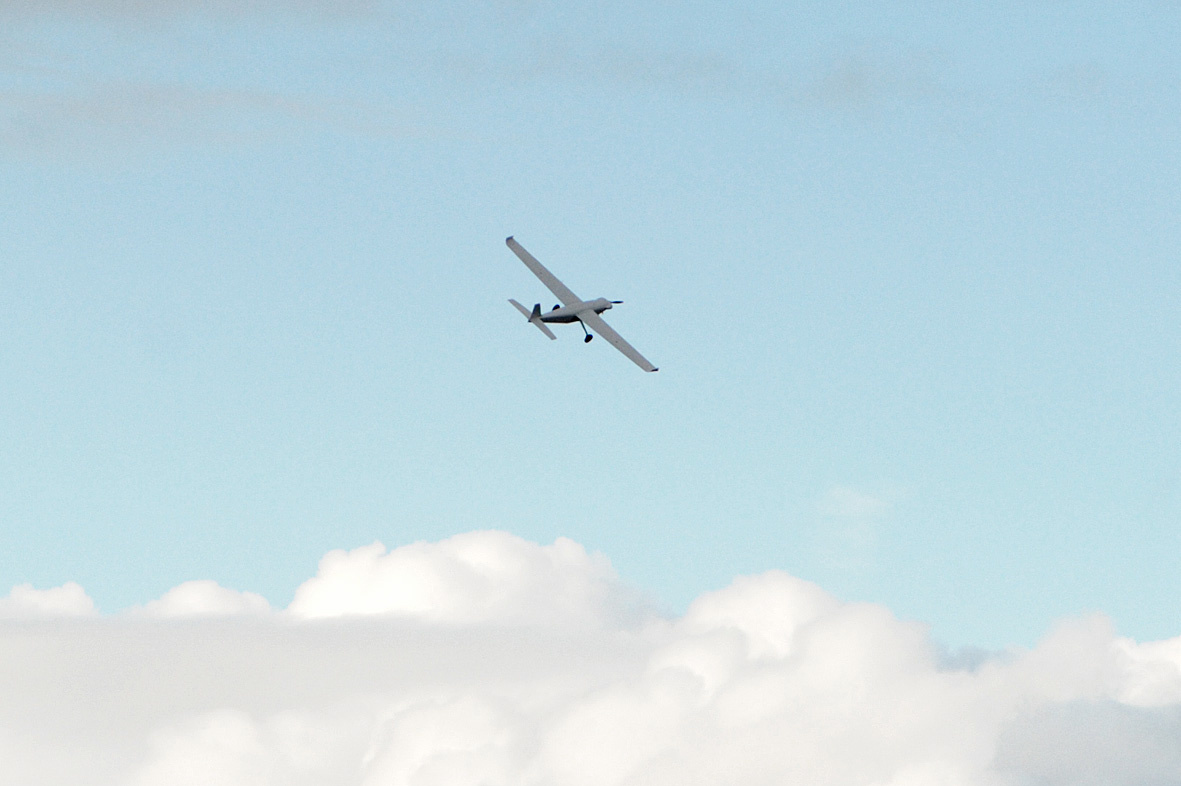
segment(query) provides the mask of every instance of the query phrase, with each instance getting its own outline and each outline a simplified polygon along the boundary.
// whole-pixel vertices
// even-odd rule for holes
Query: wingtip
[[[506,244],[510,244],[514,239],[514,237],[510,235],[505,239]]]
[[[655,372],[659,371],[659,367],[655,367],[650,370],[651,372]]]

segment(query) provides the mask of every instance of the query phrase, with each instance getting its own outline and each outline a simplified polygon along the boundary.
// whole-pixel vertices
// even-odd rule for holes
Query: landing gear
[[[586,328],[584,323],[579,319],[579,324],[583,329],[585,334],[584,343],[589,343],[593,339],[593,335],[588,332]]]

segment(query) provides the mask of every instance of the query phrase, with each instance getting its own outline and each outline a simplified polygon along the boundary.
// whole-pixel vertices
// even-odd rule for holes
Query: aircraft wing
[[[582,301],[575,294],[560,281],[534,257],[510,236],[506,240],[506,244],[564,305],[570,305]]]
[[[597,314],[592,311],[588,311],[578,314],[579,319],[589,328],[609,342],[646,372],[653,372],[659,370],[645,358],[613,329]]]

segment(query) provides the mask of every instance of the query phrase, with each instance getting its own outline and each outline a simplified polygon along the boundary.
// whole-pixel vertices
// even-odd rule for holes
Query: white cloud
[[[502,533],[470,533],[443,541],[330,553],[287,611],[271,611],[211,582],[182,585],[155,602],[173,613],[247,610],[254,614],[160,620],[138,613],[96,619],[51,617],[0,622],[0,782],[30,784],[369,786],[606,786],[805,783],[818,786],[1001,786],[1101,784],[1181,784],[1181,638],[1148,644],[1117,637],[1102,616],[1063,621],[1033,649],[980,657],[969,667],[950,666],[922,625],[898,620],[880,605],[841,602],[814,585],[779,572],[737,578],[729,587],[700,596],[679,619],[639,618],[606,559],[564,539],[545,547]]]
[[[1121,702],[1135,706],[1149,707],[1181,704],[1181,637],[1166,641],[1138,644],[1131,640],[1121,638],[1116,645],[1121,660],[1123,678],[1120,682],[1118,696]]]
[[[167,618],[202,616],[226,616],[242,614],[261,614],[271,610],[269,602],[263,596],[249,592],[241,592],[225,588],[210,580],[197,580],[183,583],[171,589],[160,598],[144,605],[142,612],[148,616]]]
[[[88,616],[96,613],[95,604],[80,585],[74,582],[67,582],[61,586],[44,590],[35,589],[31,584],[22,584],[14,587],[7,597],[0,598],[0,618],[13,617],[70,616]]]
[[[420,542],[388,551],[379,543],[349,551],[332,551],[321,560],[317,575],[299,587],[288,610],[297,617],[318,618],[357,614],[387,614],[433,622],[571,625],[600,625],[627,613],[628,597],[605,556],[587,553],[581,545],[562,537],[550,546],[541,546],[503,532],[485,531],[461,534],[437,543]]]

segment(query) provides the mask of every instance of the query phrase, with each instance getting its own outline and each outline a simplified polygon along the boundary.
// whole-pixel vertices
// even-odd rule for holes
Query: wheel
[[[587,334],[584,339],[584,343],[588,343],[593,339],[593,335],[589,334]]]

